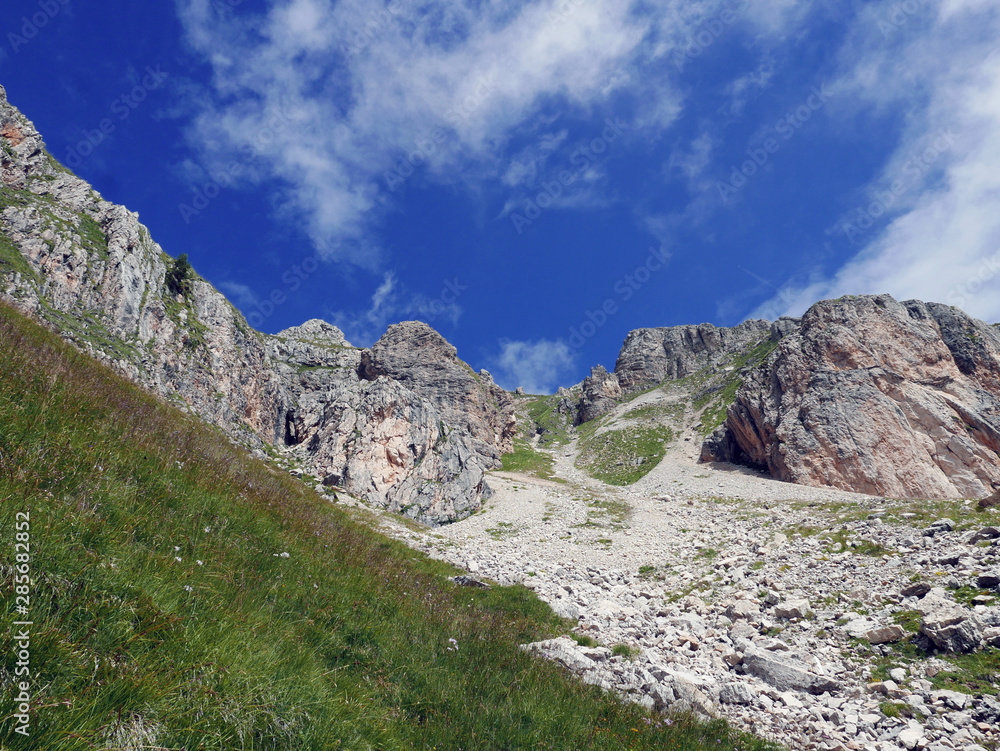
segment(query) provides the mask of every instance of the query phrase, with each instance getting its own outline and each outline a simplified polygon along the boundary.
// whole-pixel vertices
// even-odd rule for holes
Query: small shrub
[[[186,295],[190,290],[190,280],[192,271],[187,254],[181,254],[176,258],[168,269],[165,277],[165,281],[168,289],[173,295]]]

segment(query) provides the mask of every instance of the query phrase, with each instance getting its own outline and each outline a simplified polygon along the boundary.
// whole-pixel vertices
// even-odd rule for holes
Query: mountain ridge
[[[370,503],[430,524],[453,522],[476,512],[491,492],[487,476],[513,448],[516,435],[529,439],[593,423],[639,392],[675,384],[690,388],[691,424],[702,438],[701,460],[746,463],[785,481],[901,496],[983,496],[1000,480],[1000,338],[995,329],[945,305],[915,301],[899,303],[888,295],[851,297],[817,303],[801,318],[746,321],[730,328],[704,324],[635,329],[626,335],[612,373],[597,365],[583,382],[550,397],[527,397],[502,390],[486,371],[475,372],[437,331],[417,320],[393,324],[371,348],[354,348],[334,325],[315,319],[272,335],[255,331],[224,295],[190,269],[185,256],[168,256],[131,211],[110,203],[52,158],[35,126],[8,101],[0,89],[0,293],[23,311],[47,322],[68,340],[154,392],[213,423],[261,456],[280,454],[328,486],[342,488]],[[827,410],[821,422],[802,417],[824,402],[823,388],[834,388],[838,399],[858,402],[854,414]],[[929,347],[938,359],[919,373],[908,365],[923,358],[913,342]],[[893,361],[881,380],[852,360],[859,357],[883,367],[885,357]],[[543,404],[545,425],[517,406]],[[883,339],[855,335],[852,329],[876,328]],[[893,326],[884,326],[885,311],[893,311]],[[836,324],[836,337],[821,332]]]
[[[477,510],[490,491],[484,475],[510,447],[513,411],[505,391],[457,361],[457,353],[440,336],[433,354],[448,360],[446,388],[466,396],[457,404],[436,396],[436,382],[365,375],[360,363],[366,351],[350,346],[334,326],[309,322],[272,336],[255,331],[225,296],[178,259],[168,256],[131,211],[110,203],[52,158],[35,126],[6,100],[6,92],[0,87],[0,213],[4,271],[0,291],[22,311],[47,322],[70,341],[157,394],[222,427],[239,442],[263,454],[279,449],[318,477],[372,503],[432,524],[452,521]],[[396,325],[373,349],[377,362],[408,361],[409,336],[393,336],[393,331],[428,333],[430,327],[416,322]]]

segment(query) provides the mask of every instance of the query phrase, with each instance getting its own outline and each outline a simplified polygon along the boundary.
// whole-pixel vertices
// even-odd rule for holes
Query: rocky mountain
[[[151,390],[220,426],[233,438],[262,453],[279,454],[328,486],[343,488],[370,503],[434,524],[458,520],[476,511],[490,490],[485,476],[512,447],[517,428],[513,400],[484,370],[476,374],[442,337],[422,322],[393,325],[371,349],[354,348],[332,325],[314,320],[271,336],[254,330],[226,298],[187,265],[185,255],[173,259],[155,243],[134,212],[110,203],[51,157],[34,125],[9,103],[0,87],[0,295],[49,324],[69,340]],[[556,437],[578,425],[602,419],[624,402],[662,385],[672,385],[671,404],[643,403],[647,420],[680,419],[685,425],[648,426],[640,441],[692,431],[702,445],[701,459],[749,464],[785,481],[900,497],[975,497],[989,494],[1000,482],[1000,332],[948,306],[876,296],[844,298],[817,304],[801,319],[753,320],[728,328],[709,324],[640,329],[627,334],[612,374],[599,365],[581,384],[538,403],[528,422]],[[651,446],[639,464],[660,454]]]
[[[669,424],[674,433],[693,428],[705,438],[701,460],[732,462],[765,470],[773,477],[790,482],[902,498],[978,498],[1000,487],[1000,330],[941,303],[898,302],[888,295],[841,298],[816,304],[800,319],[784,318],[774,323],[750,320],[734,328],[718,328],[708,324],[636,330],[626,337],[613,375],[597,367],[583,384],[577,410],[580,423],[600,418],[637,393],[661,386],[685,393],[686,411],[675,403],[672,414],[686,414],[690,424]]]
[[[763,364],[746,375],[722,427],[705,445],[705,459],[733,460],[763,467],[777,478],[806,485],[824,485],[899,498],[981,497],[1000,484],[1000,336],[997,329],[946,305],[916,301],[898,302],[888,295],[845,298],[818,303],[807,312],[796,329],[783,338]]]
[[[730,328],[707,324],[637,329],[628,334],[617,359],[614,371],[620,386],[627,390],[639,388],[664,381],[684,378],[708,366],[719,364],[738,352],[752,348],[771,332],[772,323],[764,320],[751,320]]]
[[[34,125],[8,102],[0,86],[0,295],[22,310],[48,323],[68,340],[167,399],[220,426],[235,439],[261,452],[283,453],[329,485],[340,486],[369,502],[433,524],[452,521],[476,511],[489,488],[483,476],[511,446],[515,418],[510,397],[487,377],[475,375],[443,338],[422,323],[405,323],[392,327],[370,351],[352,347],[335,327],[315,320],[272,336],[255,331],[221,293],[194,273],[182,258],[173,259],[156,244],[135,213],[107,201],[51,157]]]

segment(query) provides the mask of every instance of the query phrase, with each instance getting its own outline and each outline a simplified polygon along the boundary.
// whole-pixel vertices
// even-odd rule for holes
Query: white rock
[[[808,600],[803,598],[799,598],[784,601],[775,606],[774,615],[780,619],[801,619],[806,618],[812,614],[811,606]]]

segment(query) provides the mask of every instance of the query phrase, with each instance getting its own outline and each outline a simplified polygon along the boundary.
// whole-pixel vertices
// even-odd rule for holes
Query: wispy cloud
[[[417,4],[371,0],[335,4],[327,0],[272,0],[259,16],[243,5],[220,19],[209,0],[177,0],[189,43],[214,68],[213,87],[191,129],[191,139],[206,160],[224,161],[243,148],[252,148],[268,167],[268,177],[278,177],[287,186],[281,204],[305,218],[314,240],[343,239],[334,257],[370,267],[378,266],[378,252],[361,239],[394,200],[383,179],[397,163],[432,142],[414,162],[430,177],[446,182],[462,180],[458,166],[496,158],[509,133],[533,115],[539,98],[557,96],[584,108],[602,93],[613,70],[626,63],[644,40],[649,22],[616,0],[548,0],[515,4],[479,3],[474,7],[448,0]],[[260,138],[260,124],[277,112],[288,127],[277,137]]]
[[[220,17],[212,0],[176,0],[189,45],[213,67],[213,87],[199,96],[189,139],[208,166],[251,154],[254,161],[241,180],[277,179],[286,188],[276,199],[279,208],[304,224],[324,255],[372,269],[383,269],[386,259],[372,232],[396,205],[398,187],[418,169],[425,179],[458,185],[483,180],[514,193],[505,212],[534,193],[523,191],[555,169],[567,168],[551,156],[577,147],[555,119],[545,122],[545,107],[556,100],[578,114],[612,115],[611,99],[625,104],[631,129],[655,138],[681,114],[684,98],[669,56],[690,46],[694,37],[727,9],[738,8],[736,24],[780,36],[782,20],[804,12],[791,0],[748,3],[744,0],[669,0],[654,4],[613,0],[528,0],[469,4],[453,0],[404,1],[267,0],[263,13],[241,4]],[[561,208],[605,205],[614,190],[606,189],[606,172],[595,158],[575,185],[557,198]],[[539,129],[535,146],[507,149],[526,127]],[[278,117],[281,132],[262,125]]]
[[[500,353],[491,360],[491,370],[497,382],[510,391],[522,386],[528,394],[551,394],[558,386],[567,385],[562,381],[573,369],[576,363],[574,353],[565,342],[542,339],[537,341],[521,341],[501,340],[500,345]]]
[[[977,317],[1000,321],[1000,275],[995,265],[1000,245],[1000,119],[1000,9],[993,3],[970,0],[952,0],[940,3],[919,3],[920,12],[894,20],[890,3],[873,3],[860,18],[841,54],[842,74],[835,87],[849,94],[858,111],[869,110],[881,114],[905,112],[905,124],[894,151],[875,180],[858,191],[859,208],[871,217],[858,253],[832,276],[791,287],[754,311],[769,317],[783,313],[797,314],[817,300],[849,293],[888,292],[900,298],[912,297],[958,305]],[[849,224],[865,221],[857,211],[849,213],[832,232],[850,233]],[[845,111],[843,127],[850,127],[855,112]]]
[[[435,297],[410,291],[392,272],[386,272],[371,297],[368,309],[361,312],[337,310],[331,310],[326,313],[333,324],[342,330],[350,341],[359,346],[369,346],[383,334],[389,325],[404,320],[419,319],[433,326],[446,322],[456,326],[462,313],[462,307],[456,302],[466,287],[457,280],[446,280],[440,293]]]
[[[242,309],[246,309],[254,307],[258,305],[260,301],[258,295],[249,285],[242,283],[230,281],[222,281],[218,285],[233,301],[238,308]]]

